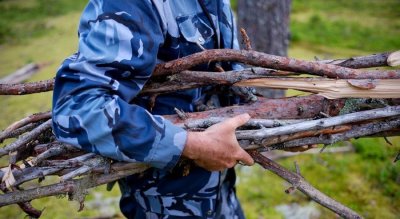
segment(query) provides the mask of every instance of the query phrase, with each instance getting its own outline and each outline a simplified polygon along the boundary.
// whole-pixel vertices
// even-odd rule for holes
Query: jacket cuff
[[[161,135],[157,145],[152,149],[152,153],[149,160],[150,165],[157,168],[165,170],[170,170],[176,165],[180,158],[186,143],[187,137],[187,131],[173,124],[169,120],[164,120],[164,131]]]

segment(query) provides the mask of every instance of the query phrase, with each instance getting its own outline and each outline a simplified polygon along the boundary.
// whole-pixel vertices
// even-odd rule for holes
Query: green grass
[[[342,48],[353,49],[376,52],[388,50],[392,50],[400,48],[400,9],[400,1],[394,0],[383,0],[379,1],[367,0],[363,1],[349,0],[329,0],[325,1],[315,0],[295,0],[293,3],[293,9],[291,22],[292,42],[295,44],[299,42],[315,45],[322,45],[335,48]]]
[[[46,21],[48,18],[54,18],[72,11],[82,10],[87,1],[79,0],[72,1],[70,0],[0,0],[0,44],[5,43],[17,43],[33,37],[37,37],[45,34],[54,27]]]
[[[289,56],[303,59],[347,57],[400,48],[399,0],[387,0],[375,1],[371,0],[359,1],[351,0],[345,1],[294,0],[291,26],[293,39],[289,52]],[[353,141],[357,153],[343,154],[302,155],[278,161],[285,166],[293,170],[293,162],[297,161],[305,178],[322,191],[351,207],[367,218],[397,218],[400,213],[400,165],[392,162],[399,148],[400,138],[390,138],[395,146],[390,146],[382,139],[361,139]],[[76,32],[80,11],[87,2],[82,0],[0,0],[0,68],[0,78],[31,62],[41,63],[46,62],[51,63],[29,80],[34,81],[52,78],[63,59],[76,51],[77,45]],[[251,219],[266,218],[280,218],[284,217],[274,208],[278,205],[292,203],[308,204],[309,200],[299,192],[287,196],[283,191],[290,186],[278,177],[257,167],[238,168],[238,193],[247,216]],[[0,127],[2,129],[14,121],[35,112],[49,110],[51,103],[51,93],[12,97],[0,97],[0,104],[2,108]],[[45,198],[33,202],[34,206],[41,208],[46,207],[43,218],[77,218],[103,216],[98,208],[89,206],[82,213],[77,213],[78,205],[74,202],[70,202],[65,198]],[[0,208],[0,218],[25,218],[16,205]],[[120,196],[117,188],[110,192],[106,192],[103,186],[91,192],[87,199],[89,202],[98,198],[93,195],[100,193],[106,198]],[[319,206],[324,218],[337,218],[332,213]],[[119,206],[114,202],[111,206],[116,212]],[[299,93],[291,91],[291,96]]]
[[[399,195],[400,193],[399,181],[400,173],[400,165],[395,164],[391,161],[400,147],[395,147],[387,145],[382,139],[361,139],[353,142],[356,148],[357,153],[347,154],[335,154],[301,155],[280,161],[282,165],[294,171],[293,161],[296,161],[300,167],[302,175],[313,185],[328,195],[350,207],[367,218],[397,218],[400,208],[397,204],[400,199]],[[275,206],[294,202],[306,205],[310,200],[298,191],[288,196],[284,191],[290,186],[276,176],[259,168],[249,167],[239,169],[239,179],[238,194],[241,199],[248,218],[281,218],[280,214],[276,212]],[[321,207],[317,208],[325,215],[321,218],[337,218],[334,214]],[[393,138],[392,141],[399,145],[399,139]]]

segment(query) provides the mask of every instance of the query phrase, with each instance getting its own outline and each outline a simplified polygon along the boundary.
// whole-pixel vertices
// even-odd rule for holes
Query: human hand
[[[189,132],[187,141],[182,155],[193,160],[199,166],[210,171],[220,171],[234,166],[240,161],[247,165],[253,165],[254,161],[250,155],[240,147],[235,135],[236,128],[246,123],[251,117],[247,114],[242,114],[226,120],[220,123],[214,125],[202,132]]]

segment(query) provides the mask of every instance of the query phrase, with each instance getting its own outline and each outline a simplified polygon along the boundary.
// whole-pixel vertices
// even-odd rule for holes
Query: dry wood
[[[37,93],[50,91],[53,90],[54,86],[54,79],[48,79],[50,80],[45,80],[43,81],[26,83],[18,84],[0,84],[0,95],[21,95]]]
[[[251,119],[240,128],[250,129],[253,128],[266,128],[282,126],[286,125],[299,123],[302,122],[307,121],[306,119],[288,120],[265,119],[264,119]],[[227,117],[210,117],[212,118],[202,119],[198,119],[194,120],[189,118],[185,120],[184,123],[178,123],[174,125],[176,125],[185,128],[189,130],[192,129],[207,128],[213,125],[221,122],[227,119]]]
[[[4,131],[0,133],[0,144],[6,137],[11,135],[11,133],[17,129],[27,125],[31,123],[38,122],[46,119],[50,119],[51,117],[51,112],[42,112],[40,113],[36,113],[27,117],[24,118],[8,126]]]
[[[387,61],[388,65],[391,66],[399,66],[400,64],[400,51],[396,51],[396,52],[391,53],[388,58]]]
[[[292,172],[286,169],[277,163],[269,159],[256,151],[248,151],[254,160],[264,168],[274,173],[288,182],[296,189],[297,189],[313,200],[344,218],[360,219],[362,217],[352,210],[321,192],[314,187],[305,180],[302,176],[297,173]]]
[[[328,77],[332,78],[353,79],[400,79],[400,70],[384,70],[376,71],[370,70],[364,71],[342,67],[340,66],[359,67],[367,67],[384,65],[384,60],[389,53],[360,57],[356,57],[344,60],[330,60],[314,62],[310,62],[271,55],[254,51],[243,51],[223,49],[217,50],[209,50],[191,55],[180,59],[162,64],[158,64],[153,74],[154,76],[175,74],[191,68],[197,65],[214,61],[237,61],[256,66],[259,66],[277,70],[264,70],[264,76],[269,75],[285,75],[292,74],[285,71],[302,73]],[[0,95],[20,95],[50,91],[54,86],[54,79],[44,81],[20,84],[0,84]],[[216,82],[209,81],[206,83],[202,81],[203,84],[197,84],[190,80],[191,76],[195,78],[198,72],[186,73],[190,77],[179,85],[185,84],[185,87],[180,89],[187,89],[201,86],[205,84],[212,84]],[[164,88],[158,92],[170,92],[176,90],[179,81],[173,81],[168,85],[173,87],[173,90]],[[155,93],[149,88],[156,88],[161,89],[159,83],[149,86],[148,91],[143,91],[142,95],[146,93]],[[397,53],[391,53],[391,63],[395,63]],[[204,73],[210,77],[213,72]],[[245,80],[238,77],[235,81]],[[245,74],[249,70],[245,70],[241,73]],[[233,83],[228,81],[224,83]],[[326,63],[334,63],[332,64],[324,64]]]
[[[184,90],[201,87],[209,85],[231,85],[238,82],[250,79],[270,77],[273,76],[287,76],[294,75],[293,73],[262,68],[250,68],[245,70],[236,71],[220,72],[218,73],[214,72],[192,71],[184,71],[179,74],[176,74],[168,77],[167,81],[159,81],[161,82],[154,81],[147,84],[140,93],[140,95],[152,95],[156,94],[173,92],[177,91]]]
[[[400,79],[400,71],[396,70],[377,71],[371,70],[363,71],[356,69],[352,69],[330,64],[325,64],[316,62],[312,62],[272,55],[254,51],[223,49],[219,49],[217,50],[208,50],[165,63],[157,65],[153,73],[154,76],[164,76],[178,73],[191,68],[200,64],[216,61],[235,61],[251,65],[279,70],[294,72],[324,76],[331,78],[342,78],[365,79],[374,79],[378,76],[380,78]]]
[[[67,147],[66,147],[62,144],[56,144],[52,147],[50,148],[46,151],[40,154],[36,157],[32,159],[32,165],[36,166],[37,165],[41,163],[43,161],[49,158],[60,155],[67,152]]]
[[[390,57],[390,55],[395,53],[397,52],[384,52],[386,53],[382,53],[364,56],[353,57],[345,59],[324,60],[320,60],[316,62],[327,64],[331,64],[338,65],[344,67],[352,68],[356,69],[365,68],[379,67],[390,66],[388,58]]]
[[[244,28],[240,28],[240,32],[242,37],[243,42],[241,43],[245,45],[245,49],[248,50],[253,50],[252,48],[250,39],[245,29]]]
[[[319,117],[321,111],[331,116],[337,115],[344,106],[345,100],[329,100],[321,96],[315,95],[309,95],[311,96],[299,97],[295,97],[280,99],[268,99],[259,97],[258,101],[249,105],[226,107],[203,112],[187,113],[188,118],[193,120],[210,118],[211,117],[232,117],[240,114],[247,113],[254,119],[303,119]],[[174,123],[182,123],[182,120],[176,115],[167,115],[163,117]]]
[[[13,130],[14,131],[4,132],[0,133],[0,142],[1,144],[4,140],[17,137],[23,134],[32,130],[41,124],[39,123],[33,123],[26,125],[20,128]]]
[[[34,129],[29,133],[20,137],[19,139],[12,143],[8,145],[3,148],[0,148],[0,157],[5,155],[11,152],[18,150],[19,148],[24,146],[31,141],[35,139],[42,133],[46,130],[51,128],[51,120],[48,120],[36,128]]]
[[[285,142],[296,139],[304,138],[309,137],[323,135],[330,135],[340,133],[351,130],[351,126],[347,125],[348,126],[336,126],[325,129],[310,131],[298,132],[293,134],[274,136],[275,137],[266,138],[262,140],[261,145],[265,147],[280,143]]]
[[[37,73],[41,66],[42,65],[34,64],[36,63],[31,63],[27,65],[26,65],[15,72],[5,77],[0,79],[0,84],[11,84],[20,83],[24,81],[29,78],[36,73]]]
[[[267,87],[265,88],[293,89],[303,91],[312,92],[330,99],[349,98],[400,98],[400,79],[369,80],[337,80],[321,78],[264,78],[260,79],[252,79],[236,83],[235,86]]]
[[[134,165],[130,164],[128,170],[120,170],[113,172],[109,174],[91,175],[85,177],[80,179],[68,181],[46,186],[20,191],[7,193],[7,194],[0,195],[0,207],[7,205],[23,202],[25,202],[36,199],[50,196],[63,195],[63,194],[74,195],[74,193],[104,184],[117,180],[136,173],[142,172],[149,167],[143,164],[136,164]]]
[[[352,113],[334,117],[302,122],[303,123],[289,125],[273,128],[267,128],[255,131],[237,131],[236,134],[237,139],[244,140],[264,139],[269,137],[283,135],[291,134],[299,132],[325,128],[335,126],[351,123],[366,121],[375,119],[379,119],[396,116],[400,115],[400,106],[392,106],[383,108],[364,111]]]
[[[39,218],[41,216],[42,212],[42,211],[36,209],[32,206],[30,202],[20,202],[22,203],[17,203],[18,205],[21,209],[23,211],[29,216],[33,218]],[[10,190],[6,188],[0,188],[3,192],[3,193],[7,193],[11,191]]]
[[[323,144],[328,145],[333,144],[340,141],[348,140],[352,138],[365,137],[371,136],[375,134],[380,134],[380,136],[384,135],[386,131],[390,131],[396,128],[400,127],[400,119],[392,119],[394,120],[373,122],[359,125],[354,125],[351,130],[341,133],[334,134],[330,135],[324,135],[288,141],[278,145],[274,145],[270,147],[263,149],[263,151],[276,150],[281,150],[285,148],[297,147],[299,146],[313,144]]]

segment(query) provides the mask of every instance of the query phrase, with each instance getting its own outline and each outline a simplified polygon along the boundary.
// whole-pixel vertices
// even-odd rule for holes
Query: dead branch
[[[32,159],[32,165],[36,166],[37,165],[41,163],[43,161],[49,158],[60,155],[67,152],[67,147],[64,146],[66,145],[60,144],[53,144],[53,147],[50,148],[44,152],[40,154],[36,157]]]
[[[299,123],[302,122],[307,121],[306,119],[288,120],[265,119],[264,119],[250,119],[247,123],[240,127],[245,129],[258,128],[268,128],[282,126],[286,125]],[[187,119],[182,123],[174,124],[184,128],[185,128],[189,130],[192,129],[207,128],[213,125],[221,122],[227,119],[227,117],[210,117],[212,118],[202,119]]]
[[[26,125],[13,131],[12,131],[5,133],[4,132],[0,133],[0,142],[1,144],[4,140],[12,138],[15,138],[23,134],[32,130],[41,124],[39,123],[32,123],[27,125]]]
[[[81,179],[72,180],[51,185],[20,191],[7,193],[0,196],[0,207],[7,205],[18,203],[25,202],[36,199],[51,196],[62,195],[66,194],[70,195],[74,195],[74,193],[114,181],[133,174],[142,172],[149,167],[143,164],[136,164],[136,166],[130,165],[130,170],[121,170],[113,172],[109,174],[91,175],[85,177]]]
[[[37,73],[41,66],[37,64],[33,63],[29,63],[31,64],[26,65],[23,67],[5,77],[0,79],[0,84],[11,84],[20,83],[29,78],[36,73]]]
[[[321,144],[330,145],[340,141],[348,140],[352,138],[365,137],[371,136],[377,134],[383,133],[394,129],[400,127],[400,119],[395,119],[387,121],[380,121],[374,122],[358,125],[354,125],[351,130],[341,133],[334,134],[330,135],[324,135],[294,140],[285,142],[278,145],[274,145],[266,148],[262,151],[277,150],[281,150],[285,148],[297,147],[298,146],[313,144]]]
[[[31,141],[35,139],[42,133],[46,130],[51,128],[51,120],[49,120],[47,121],[31,131],[31,132],[23,136],[22,136],[16,141],[8,145],[3,148],[0,148],[0,157],[5,155],[11,152],[18,150],[18,148],[22,147]]]
[[[245,29],[244,28],[240,28],[240,31],[243,41],[242,43],[245,45],[245,49],[248,50],[252,50],[251,42],[249,37]]]
[[[249,153],[257,163],[261,165],[264,168],[272,172],[285,180],[291,184],[297,189],[313,200],[337,214],[344,218],[355,218],[360,219],[362,217],[352,210],[340,203],[329,197],[323,193],[318,190],[306,181],[302,176],[297,173],[292,172],[279,165],[279,164],[269,159],[256,151],[249,151]]]
[[[50,91],[53,90],[54,86],[54,79],[48,79],[50,80],[45,80],[43,81],[26,83],[18,84],[0,84],[0,95],[21,95],[37,93]]]
[[[9,126],[2,132],[0,134],[0,143],[9,136],[14,136],[10,134],[17,129],[27,125],[31,123],[38,122],[46,119],[50,119],[51,117],[51,112],[42,112],[40,113],[36,113],[27,117],[24,118],[16,122],[15,122]]]
[[[301,124],[295,124],[279,127],[266,129],[262,129],[257,131],[237,131],[236,136],[239,140],[244,140],[263,139],[274,136],[290,134],[299,132],[312,130],[324,128],[351,123],[366,121],[375,119],[379,119],[396,116],[400,115],[400,106],[392,106],[383,108],[352,113],[339,116],[309,121],[302,122]]]
[[[345,126],[334,126],[329,128],[318,130],[298,132],[292,134],[275,136],[263,139],[261,143],[262,146],[269,146],[280,143],[290,141],[295,139],[299,139],[308,137],[324,135],[330,135],[344,132],[348,131],[352,128],[349,124]]]
[[[210,118],[213,117],[232,117],[240,114],[247,113],[254,119],[303,119],[319,117],[321,111],[331,116],[337,115],[343,107],[345,103],[345,100],[329,100],[321,96],[315,95],[309,95],[311,96],[299,97],[295,97],[280,99],[268,99],[259,97],[257,102],[247,105],[226,107],[203,112],[187,113],[188,118],[193,120]],[[176,115],[167,115],[163,117],[174,123],[182,123],[182,120]]]
[[[22,203],[17,203],[18,205],[21,209],[23,211],[29,216],[33,218],[39,218],[41,216],[42,212],[42,211],[36,209],[32,206],[30,202],[20,202]],[[10,192],[10,190],[6,188],[2,188],[0,189],[4,192],[2,193],[6,193]]]
[[[232,85],[238,82],[247,80],[252,79],[262,78],[275,76],[279,77],[285,76],[296,75],[293,73],[262,68],[251,68],[238,71],[219,72],[219,73],[212,72],[194,71],[184,71],[179,74],[176,74],[168,77],[166,81],[154,81],[147,83],[143,89],[140,93],[140,95],[151,95],[156,94],[173,92],[177,91],[190,89],[210,85]]]
[[[356,69],[365,68],[379,67],[390,66],[388,63],[388,59],[392,52],[384,52],[386,53],[382,53],[364,56],[353,57],[345,59],[324,60],[320,60],[316,62],[327,64],[331,64],[338,65],[344,67]]]
[[[254,51],[223,49],[216,50],[208,50],[165,63],[157,65],[153,73],[154,76],[165,76],[178,73],[191,68],[200,64],[217,61],[235,61],[255,66],[279,70],[302,73],[328,77],[330,78],[375,79],[377,77],[381,79],[385,78],[398,79],[400,78],[400,71],[395,70],[379,71],[367,70],[369,71],[363,71],[356,69],[352,69],[330,64],[325,64],[317,62],[312,62],[272,55]]]
[[[215,61],[237,61],[252,65],[276,70],[264,70],[258,69],[258,78],[263,76],[259,72],[264,72],[263,77],[273,75],[278,76],[294,74],[286,71],[309,74],[333,78],[350,79],[400,79],[400,70],[383,70],[377,71],[371,70],[363,71],[355,69],[345,68],[346,67],[355,67],[360,68],[376,66],[387,66],[386,59],[391,56],[394,61],[397,53],[385,53],[368,56],[358,57],[342,60],[331,60],[312,62],[292,59],[285,57],[276,56],[253,51],[243,51],[224,49],[217,50],[209,50],[198,53],[173,61],[157,65],[153,73],[154,76],[169,75],[178,73],[189,69],[200,64]],[[0,84],[0,95],[22,95],[49,91],[53,89],[55,80],[51,79],[50,80],[19,84]],[[172,81],[163,85],[171,88],[161,88],[160,84],[147,85],[148,89],[143,91],[141,95],[157,92],[153,89],[158,88],[160,92],[168,92],[175,91],[179,86],[179,81]],[[211,81],[205,82],[206,79],[196,82],[185,80],[183,81],[188,82],[182,89],[187,89],[215,83]],[[197,80],[201,79],[198,72],[186,72],[185,74],[190,78]],[[235,79],[231,79],[225,76],[225,83],[229,84],[244,80],[239,77]],[[211,78],[214,72],[204,72],[203,74]],[[236,74],[248,74],[250,70],[244,70],[240,73],[236,71]]]

